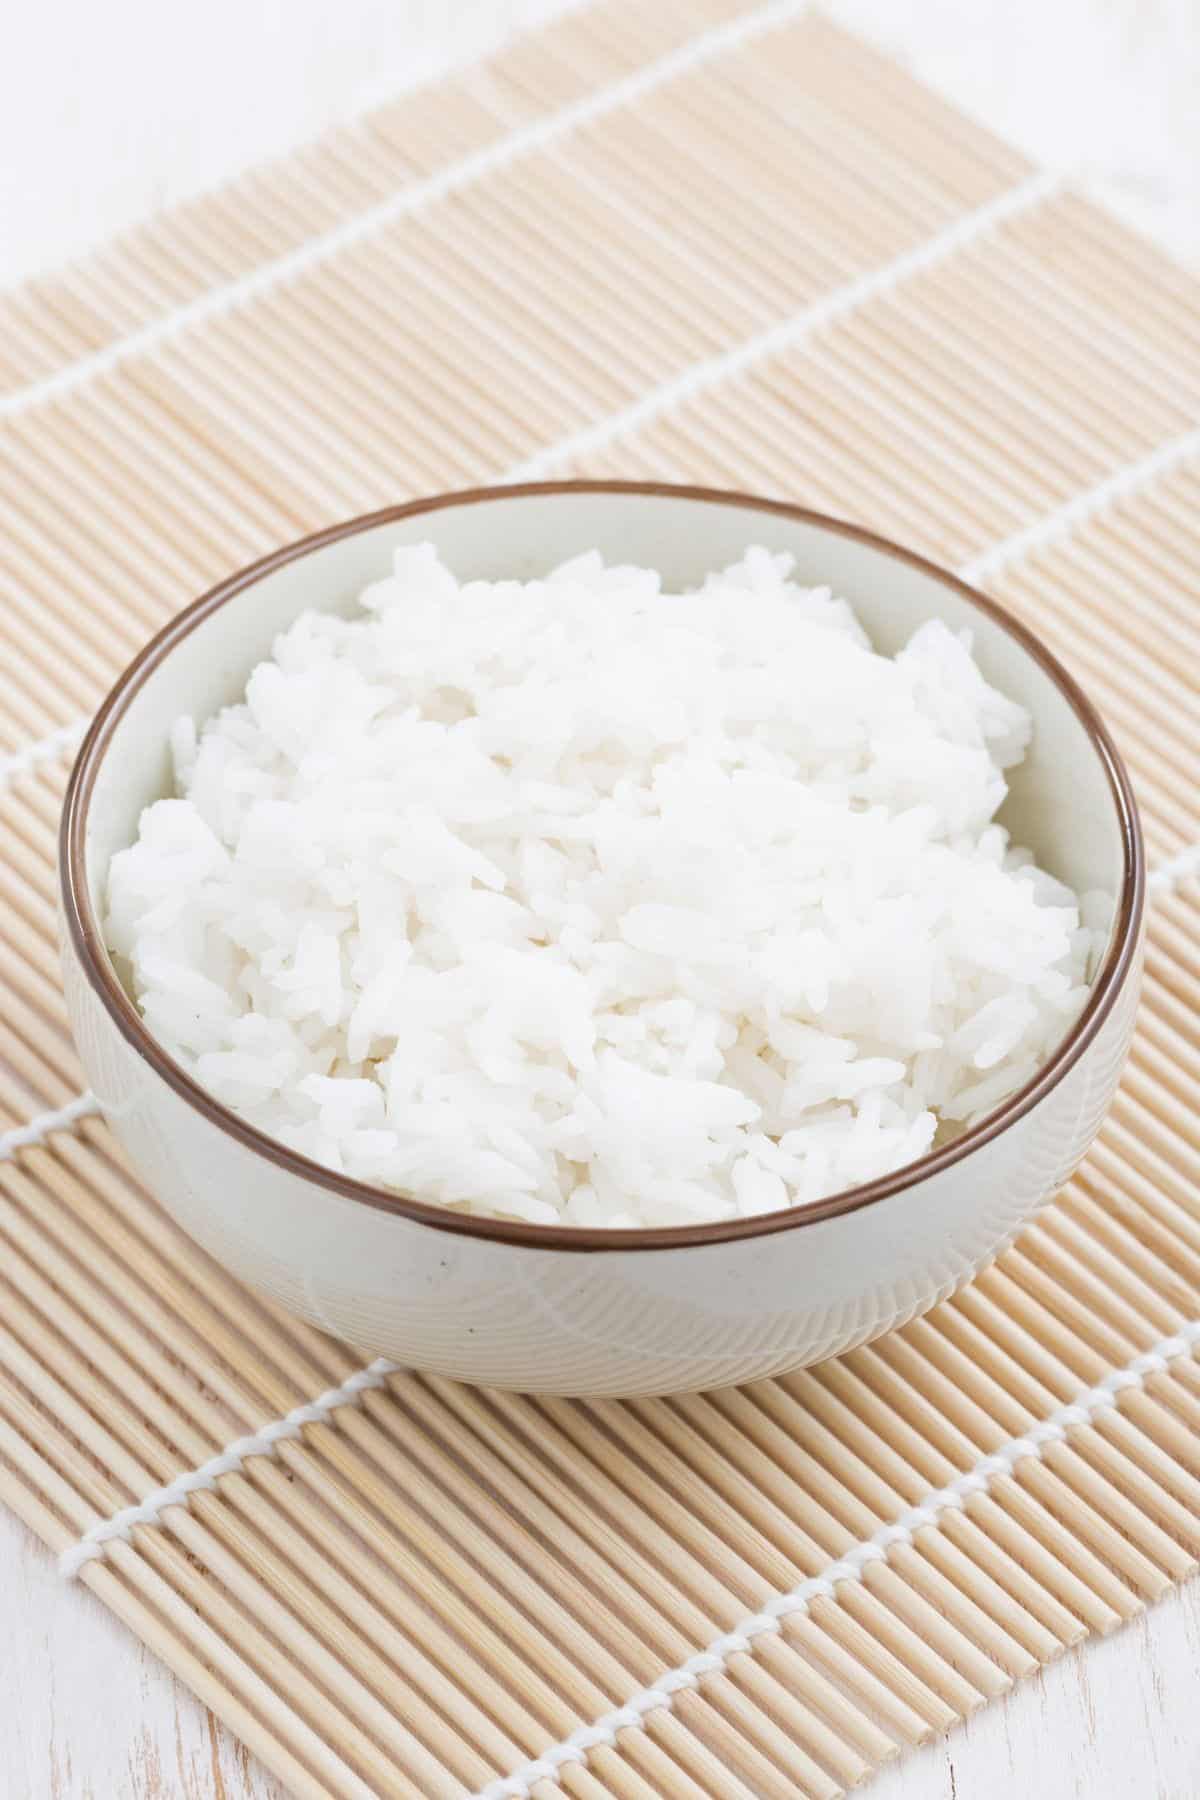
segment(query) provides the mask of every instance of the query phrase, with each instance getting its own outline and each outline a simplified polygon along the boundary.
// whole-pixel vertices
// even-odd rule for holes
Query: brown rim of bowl
[[[1136,805],[1125,768],[1096,710],[1062,666],[1028,629],[992,600],[942,568],[870,531],[784,501],[689,485],[628,481],[576,480],[477,488],[406,502],[335,525],[271,553],[211,589],[176,616],[135,657],[104,699],[79,749],[65,796],[60,832],[60,864],[65,925],[88,980],[126,1040],[187,1104],[256,1153],[294,1174],[349,1198],[443,1231],[528,1247],[592,1252],[684,1248],[772,1234],[852,1212],[880,1201],[959,1163],[1035,1107],[1075,1064],[1106,1018],[1133,962],[1144,897],[1144,857]],[[238,1118],[191,1078],[151,1035],[117,977],[92,909],[85,876],[85,834],[90,798],[106,746],[135,692],[183,639],[228,599],[290,561],[374,526],[446,508],[496,500],[569,493],[607,493],[685,499],[777,514],[859,541],[931,576],[955,590],[996,621],[1047,672],[1085,728],[1105,770],[1121,827],[1124,863],[1118,914],[1108,950],[1081,1015],[1046,1064],[1006,1102],[955,1141],[888,1175],[812,1202],[757,1216],[689,1226],[607,1229],[540,1224],[459,1214],[344,1176],[291,1150]]]

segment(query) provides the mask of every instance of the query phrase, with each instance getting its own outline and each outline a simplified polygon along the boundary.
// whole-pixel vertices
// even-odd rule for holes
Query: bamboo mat
[[[78,1574],[298,1795],[755,1800],[833,1796],[1084,1637],[1117,1626],[1191,1570],[1200,1548],[1200,1162],[1197,896],[1200,292],[1182,272],[868,49],[794,3],[740,13],[732,0],[617,0],[574,12],[537,36],[183,208],[0,301],[0,1238],[0,1495],[66,1562],[82,1533],[183,1476],[186,1501],[156,1500]],[[828,1365],[741,1391],[626,1404],[516,1398],[402,1374],[358,1376],[355,1355],[251,1297],[183,1237],[131,1177],[81,1088],[60,1000],[53,921],[55,815],[80,722],[143,639],[188,598],[268,548],[353,511],[499,476],[578,472],[676,478],[781,494],[865,523],[979,578],[1046,637],[1104,708],[1135,774],[1154,869],[1144,1010],[1127,1076],[1099,1143],[1067,1190],[997,1265],[923,1321]]]

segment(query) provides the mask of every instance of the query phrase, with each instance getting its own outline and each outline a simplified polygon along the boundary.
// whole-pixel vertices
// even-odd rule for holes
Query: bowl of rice
[[[484,1385],[590,1395],[682,1391],[759,1379],[846,1350],[923,1312],[989,1261],[1065,1180],[1097,1132],[1128,1048],[1138,983],[1144,859],[1131,787],[1103,724],[1070,677],[1024,626],[947,572],[857,527],[751,496],[641,483],[564,482],[438,496],[347,522],[265,558],[185,609],[132,663],[101,707],[74,765],[61,827],[63,954],[71,1019],[91,1084],[136,1170],[186,1230],[240,1278],[367,1353]]]

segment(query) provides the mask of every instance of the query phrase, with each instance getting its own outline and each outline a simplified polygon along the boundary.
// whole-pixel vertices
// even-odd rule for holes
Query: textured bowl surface
[[[240,1277],[363,1351],[477,1383],[576,1394],[634,1394],[705,1388],[760,1378],[846,1350],[924,1311],[989,1261],[1060,1185],[1089,1146],[1112,1096],[1131,1034],[1138,981],[1142,887],[1141,841],[1127,780],[1100,721],[1048,653],[993,605],[945,573],[865,533],[789,506],[691,489],[584,482],[446,496],[348,523],[271,557],[197,601],[143,652],[110,693],[80,751],[64,808],[62,850],[63,953],[68,1007],[92,1087],[142,1177],[191,1234]],[[710,1226],[610,1233],[467,1219],[344,1179],[272,1143],[213,1102],[150,1038],[103,948],[98,922],[110,856],[134,838],[140,809],[169,789],[168,726],[182,711],[204,717],[236,696],[277,632],[306,607],[347,608],[397,545],[431,537],[460,577],[531,576],[586,548],[660,569],[668,585],[688,584],[756,542],[795,553],[798,578],[845,594],[879,648],[892,651],[927,617],[971,627],[984,675],[1031,709],[1036,735],[1001,817],[1051,871],[1078,888],[1105,887],[1118,898],[1111,942],[1084,1014],[1050,1062],[1026,1088],[955,1143],[892,1176],[808,1207]]]

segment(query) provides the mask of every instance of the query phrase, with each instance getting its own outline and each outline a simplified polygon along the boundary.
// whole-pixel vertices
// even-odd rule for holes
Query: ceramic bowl
[[[143,650],[101,706],[73,770],[62,825],[63,942],[68,1005],[91,1086],[137,1170],[183,1226],[230,1270],[297,1313],[369,1353],[475,1383],[572,1394],[621,1395],[700,1389],[767,1377],[848,1349],[923,1312],[992,1259],[1065,1179],[1091,1142],[1111,1098],[1130,1037],[1138,982],[1143,856],[1131,787],[1103,725],[1068,675],[1021,625],[948,573],[866,532],[789,505],[718,492],[643,484],[565,483],[477,491],[416,502],[337,526],[272,555],[198,599]],[[431,537],[460,577],[534,576],[584,548],[658,568],[671,586],[687,584],[756,543],[793,552],[801,581],[829,584],[849,599],[879,648],[892,652],[929,616],[971,628],[984,675],[1032,710],[1035,744],[1015,776],[1003,819],[1050,870],[1078,889],[1104,887],[1117,898],[1111,937],[1086,1008],[1046,1066],[1001,1108],[953,1142],[897,1173],[809,1205],[713,1225],[609,1232],[468,1218],[345,1178],[286,1149],[233,1116],[196,1084],[149,1035],[105,951],[99,924],[109,858],[135,837],[140,810],[169,789],[168,726],[184,711],[202,718],[240,694],[250,669],[302,608],[349,608],[362,586],[387,568],[392,547]]]

